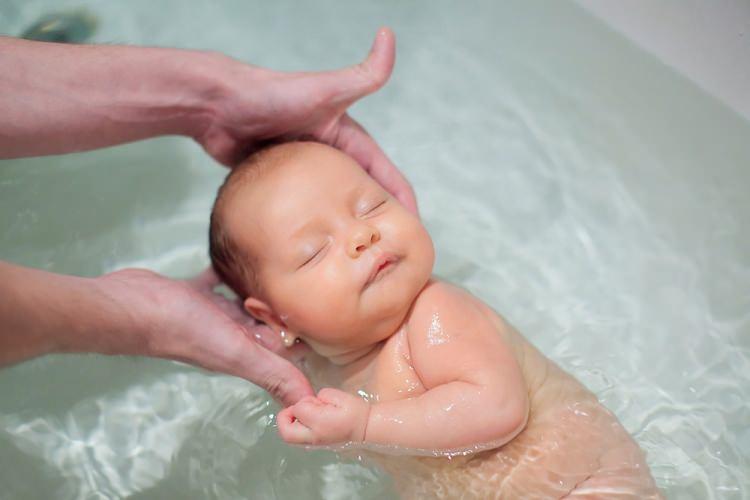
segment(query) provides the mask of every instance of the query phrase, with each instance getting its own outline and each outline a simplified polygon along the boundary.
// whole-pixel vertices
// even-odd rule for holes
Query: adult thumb
[[[290,362],[255,343],[252,354],[245,357],[244,362],[236,374],[258,385],[270,393],[272,397],[286,407],[294,404],[304,397],[315,395],[311,385],[303,373]]]
[[[376,91],[386,83],[392,72],[395,60],[395,35],[388,27],[379,28],[367,58],[360,63],[343,69],[318,74],[320,81],[324,88],[325,97],[336,103],[341,103],[347,106],[362,97]]]

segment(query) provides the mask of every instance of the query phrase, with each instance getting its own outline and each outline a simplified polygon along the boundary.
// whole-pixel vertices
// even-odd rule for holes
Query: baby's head
[[[347,155],[329,146],[310,142],[294,142],[270,147],[255,154],[231,172],[220,189],[211,215],[210,252],[213,266],[226,283],[242,298],[246,310],[281,335],[305,340],[314,350],[336,362],[348,362],[390,335],[401,325],[415,298],[430,278],[434,261],[432,241],[419,220],[391,196]]]

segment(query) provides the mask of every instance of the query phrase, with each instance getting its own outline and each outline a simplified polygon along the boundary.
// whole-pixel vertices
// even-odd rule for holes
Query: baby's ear
[[[280,331],[285,327],[278,316],[273,311],[267,303],[255,297],[249,296],[243,303],[245,310],[257,320],[266,324],[278,333]]]

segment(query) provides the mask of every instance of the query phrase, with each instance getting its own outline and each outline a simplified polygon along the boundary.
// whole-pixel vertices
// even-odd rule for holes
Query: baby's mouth
[[[376,258],[367,281],[366,280],[365,287],[366,287],[379,280],[384,276],[392,271],[393,268],[395,267],[399,260],[396,256],[389,254],[382,254]]]

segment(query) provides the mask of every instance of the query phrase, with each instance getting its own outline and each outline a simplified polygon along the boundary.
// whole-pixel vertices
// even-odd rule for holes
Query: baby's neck
[[[333,355],[318,355],[315,365],[319,373],[326,373],[338,381],[345,380],[364,374],[372,363],[376,360],[386,344],[401,332],[407,330],[414,307],[420,298],[425,287],[435,280],[431,278],[414,299],[403,316],[393,322],[391,327],[386,329],[391,332],[380,341],[355,350]],[[320,365],[321,361],[326,366]]]
[[[369,358],[376,354],[382,344],[382,341],[353,351],[327,357],[328,361],[333,364],[342,368],[346,367],[353,364],[359,363],[361,360]]]
[[[329,357],[320,358],[324,365],[318,365],[314,373],[308,373],[313,381],[324,385],[332,385],[352,394],[359,393],[364,389],[369,395],[373,390],[371,386],[378,370],[382,370],[383,363],[390,367],[388,360],[399,350],[395,345],[403,345],[409,321],[405,321],[393,334],[379,342],[357,352],[358,356],[343,357],[335,360]]]
[[[360,385],[360,382],[369,378],[369,370],[381,351],[386,340],[355,352],[332,357],[311,353],[305,359],[305,372],[315,387],[333,386],[348,390]]]
[[[378,336],[381,340],[363,347],[353,350],[337,354],[327,354],[323,355],[331,364],[341,367],[345,367],[351,364],[356,363],[361,359],[371,357],[379,351],[383,344],[390,338],[408,325],[414,305],[418,301],[421,291],[414,299],[406,310],[398,316],[383,322],[378,328],[379,332]]]

